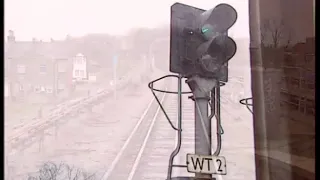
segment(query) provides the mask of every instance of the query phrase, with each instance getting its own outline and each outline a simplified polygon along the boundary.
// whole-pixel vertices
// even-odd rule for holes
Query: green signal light
[[[202,28],[202,33],[205,33],[210,30],[207,28]]]
[[[202,26],[200,30],[200,32],[204,38],[208,40],[214,36],[214,28],[213,26],[209,24],[206,24]]]
[[[209,31],[209,28],[202,28],[202,33],[207,33],[205,32]]]

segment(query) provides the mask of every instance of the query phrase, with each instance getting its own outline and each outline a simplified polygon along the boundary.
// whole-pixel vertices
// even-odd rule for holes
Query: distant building
[[[29,41],[17,41],[13,31],[10,31],[5,44],[5,73],[9,99],[20,101],[28,100],[30,102],[45,102],[60,99],[56,97],[69,97],[72,91],[76,90],[75,85],[75,81],[82,81],[87,83],[102,80],[107,76],[112,76],[112,74],[107,71],[112,69],[110,65],[112,61],[111,60],[107,53],[103,54],[97,53],[90,48],[86,48],[86,43],[82,43],[79,39],[70,39],[61,41],[53,40],[46,42],[40,41],[34,38]]]
[[[89,62],[87,62],[88,79],[89,82],[96,82],[98,80],[97,77],[99,74],[100,68],[101,68],[98,63],[92,60]],[[103,75],[102,76],[103,78]]]
[[[59,41],[51,42],[27,41],[16,41],[12,30],[7,37],[5,59],[5,73],[8,83],[9,94],[13,100],[27,100],[33,102],[42,102],[54,99],[53,97],[59,96],[69,90],[72,83],[72,62],[70,58],[74,52],[70,51],[71,48],[64,42]]]
[[[73,62],[72,79],[75,81],[81,81],[86,80],[88,79],[87,68],[87,60],[83,54],[80,53],[76,55],[77,56],[73,58]]]

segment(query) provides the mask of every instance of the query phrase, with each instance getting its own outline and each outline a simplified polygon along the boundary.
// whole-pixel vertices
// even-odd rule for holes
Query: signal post
[[[191,89],[193,93],[192,99],[194,100],[195,104],[195,154],[206,155],[211,155],[212,150],[212,143],[211,139],[212,135],[211,130],[211,119],[209,119],[208,104],[210,100],[210,93],[216,85],[217,81],[214,79],[205,79],[198,76],[194,76],[189,78],[187,82]],[[206,174],[196,173],[196,177],[203,178],[212,178],[211,174]]]

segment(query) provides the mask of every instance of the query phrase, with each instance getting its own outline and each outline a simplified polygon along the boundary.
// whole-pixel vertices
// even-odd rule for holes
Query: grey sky
[[[169,23],[170,11],[170,6],[177,1],[171,0],[5,0],[5,29],[6,33],[10,29],[14,30],[18,40],[31,40],[33,36],[38,39],[47,40],[51,38],[58,39],[62,39],[68,34],[75,36],[80,36],[89,33],[99,33],[122,34],[128,32],[131,28],[142,27],[155,27],[164,24]],[[222,2],[228,3],[234,6],[238,12],[238,20],[230,32],[234,37],[248,37],[248,7],[247,0],[195,0],[180,0],[179,2],[199,7],[205,9],[209,9]]]

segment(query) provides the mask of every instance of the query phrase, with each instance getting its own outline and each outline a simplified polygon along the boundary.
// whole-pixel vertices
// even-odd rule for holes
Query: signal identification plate
[[[226,161],[225,157],[221,156],[211,156],[201,155],[191,154],[187,154],[187,159],[186,157],[187,163],[187,168],[188,172],[195,173],[213,174],[226,175],[227,173]]]

